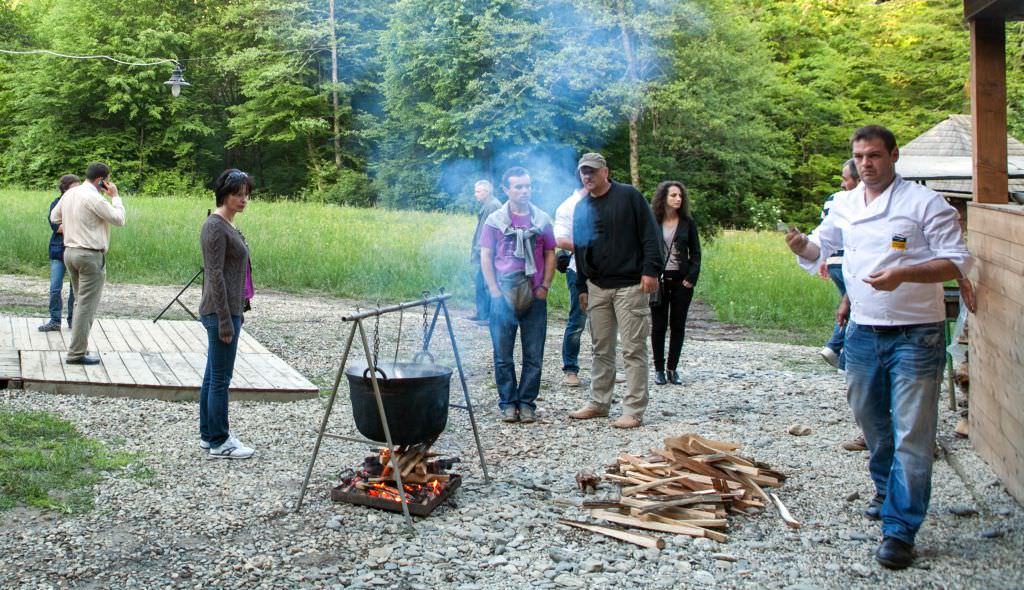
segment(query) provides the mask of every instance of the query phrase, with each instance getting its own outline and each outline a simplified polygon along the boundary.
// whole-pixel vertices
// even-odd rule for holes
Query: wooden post
[[[1005,22],[1001,19],[972,19],[970,23],[971,63],[972,146],[973,152],[973,192],[975,201],[981,203],[1004,204],[1008,202],[1007,158],[1007,142],[1005,34]]]

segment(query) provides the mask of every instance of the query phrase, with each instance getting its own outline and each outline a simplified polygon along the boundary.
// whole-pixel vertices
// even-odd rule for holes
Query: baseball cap
[[[585,166],[596,169],[607,168],[607,164],[605,159],[601,154],[592,152],[585,154],[579,159],[577,169],[579,169]]]

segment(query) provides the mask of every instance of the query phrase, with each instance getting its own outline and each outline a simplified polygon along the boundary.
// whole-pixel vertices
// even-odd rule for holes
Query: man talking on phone
[[[98,307],[105,281],[105,259],[109,244],[110,225],[125,226],[126,213],[116,185],[108,180],[111,170],[105,163],[92,163],[87,167],[86,182],[67,191],[51,212],[50,218],[53,223],[63,224],[65,249],[64,262],[69,273],[73,291],[76,295],[72,338],[66,357],[67,364],[95,365],[101,362],[98,356],[88,354],[88,341],[92,323]],[[109,202],[104,196],[110,197]]]

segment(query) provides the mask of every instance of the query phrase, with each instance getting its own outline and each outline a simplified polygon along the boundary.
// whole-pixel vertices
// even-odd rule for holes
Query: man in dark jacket
[[[623,414],[612,426],[619,428],[639,427],[648,401],[648,379],[649,367],[647,343],[651,329],[650,294],[656,290],[663,265],[656,222],[649,204],[634,186],[610,181],[606,161],[599,153],[587,153],[579,160],[578,171],[587,196],[580,200],[574,212],[572,233],[577,261],[577,284],[581,308],[589,315],[593,354],[591,401],[584,407],[569,414],[570,418],[587,419],[608,416],[615,378],[616,337],[621,338],[627,380],[627,392],[623,400]]]
[[[39,326],[38,330],[42,332],[57,331],[61,330],[62,295],[63,281],[66,271],[63,259],[65,249],[62,225],[49,221],[49,214],[58,203],[65,192],[81,183],[79,177],[73,174],[68,174],[61,177],[58,186],[60,195],[50,203],[47,219],[50,224],[52,233],[48,248],[50,263],[50,287],[49,308],[50,318],[48,322]],[[72,326],[74,299],[74,290],[69,286],[69,294],[67,304],[67,314],[68,328]]]

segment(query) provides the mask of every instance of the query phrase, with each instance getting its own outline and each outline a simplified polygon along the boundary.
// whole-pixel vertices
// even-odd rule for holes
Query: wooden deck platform
[[[94,322],[89,345],[90,354],[99,354],[103,363],[94,366],[68,365],[64,359],[71,335],[67,326],[58,332],[39,332],[37,328],[48,319],[0,315],[0,384],[47,392],[173,400],[197,400],[206,362],[207,336],[205,328],[198,321],[99,319]],[[230,388],[232,400],[284,401],[316,397],[318,388],[281,359],[269,351],[243,329],[239,343],[234,374]]]

